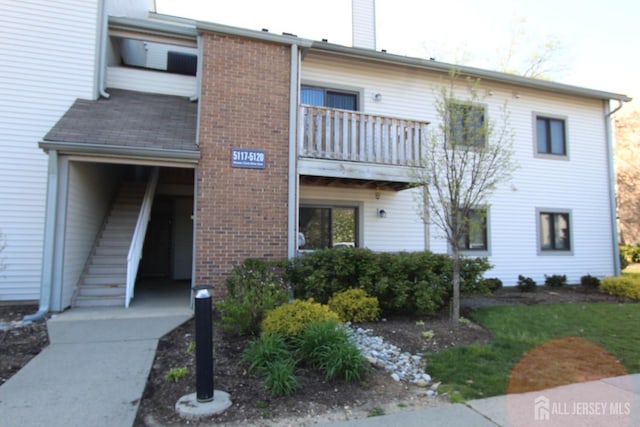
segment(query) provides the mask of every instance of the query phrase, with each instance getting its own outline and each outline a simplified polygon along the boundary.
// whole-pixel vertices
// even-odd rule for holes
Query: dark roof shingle
[[[144,93],[122,90],[110,89],[110,98],[91,101],[78,99],[44,138],[45,142],[81,143],[123,147],[175,150],[198,151],[196,140],[197,114],[197,103],[182,97]]]

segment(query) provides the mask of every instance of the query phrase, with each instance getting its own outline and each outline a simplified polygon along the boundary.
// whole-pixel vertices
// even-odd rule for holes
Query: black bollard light
[[[212,321],[212,303],[211,286],[203,285],[199,285],[194,288],[195,292],[195,328],[196,360],[196,398],[198,402],[209,402],[214,399],[213,362]]]

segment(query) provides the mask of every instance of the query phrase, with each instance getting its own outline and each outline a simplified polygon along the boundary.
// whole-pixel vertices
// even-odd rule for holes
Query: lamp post
[[[196,394],[198,402],[208,402],[214,399],[214,386],[212,328],[212,305],[211,286],[202,285],[195,288],[195,318],[196,370]]]
[[[186,395],[179,399],[175,406],[176,412],[183,418],[194,420],[222,413],[232,405],[229,394],[219,390],[214,390],[213,353],[212,292],[212,287],[207,285],[200,285],[193,288],[195,294],[194,311],[196,352],[195,356],[196,374],[196,392]]]

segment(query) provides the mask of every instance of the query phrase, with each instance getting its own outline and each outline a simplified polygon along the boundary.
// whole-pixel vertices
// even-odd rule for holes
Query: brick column
[[[248,257],[278,259],[287,257],[287,202],[290,47],[261,41],[211,33],[203,35],[202,93],[200,100],[200,141],[201,159],[198,169],[198,179],[196,239],[196,283],[214,285],[214,301],[225,293],[224,280],[232,268]],[[266,151],[266,167],[262,169],[231,168],[231,148],[258,149]]]

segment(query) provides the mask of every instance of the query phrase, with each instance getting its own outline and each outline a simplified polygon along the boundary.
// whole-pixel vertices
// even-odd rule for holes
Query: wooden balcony
[[[300,109],[298,131],[299,153],[299,171],[301,175],[324,176],[339,178],[350,178],[364,180],[409,182],[408,167],[418,163],[422,157],[422,143],[428,123],[350,111],[302,105]]]

